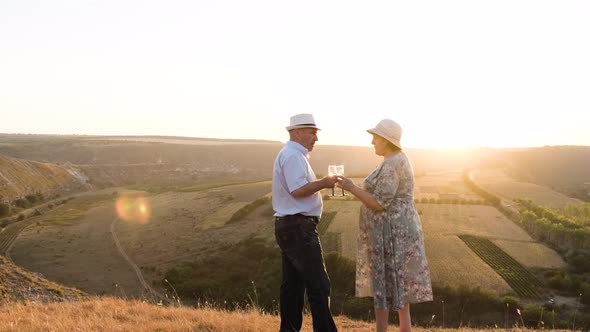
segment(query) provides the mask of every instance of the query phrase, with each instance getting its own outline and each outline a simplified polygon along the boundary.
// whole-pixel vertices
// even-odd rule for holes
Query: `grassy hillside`
[[[149,332],[157,331],[166,332],[191,331],[196,332],[264,332],[277,331],[281,320],[276,314],[262,313],[251,308],[231,311],[219,310],[206,306],[197,309],[186,307],[165,307],[151,304],[141,301],[127,301],[120,299],[101,297],[78,302],[41,304],[37,303],[14,303],[7,305],[0,305],[0,331],[5,332],[77,331],[86,332],[94,331]],[[340,331],[353,332],[365,332],[374,330],[374,322],[354,321],[342,316],[336,316],[335,321]],[[468,332],[489,331],[466,327],[455,329],[413,327],[414,332]],[[532,330],[518,327],[520,322],[511,320],[507,329],[497,328],[493,331],[527,332]],[[311,317],[308,312],[304,317],[302,332],[312,332]],[[544,327],[550,328],[552,323],[548,320]],[[390,329],[394,330],[398,327],[391,324]]]
[[[91,193],[77,197],[58,209],[45,213],[21,233],[10,252],[14,261],[32,271],[39,271],[53,280],[76,287],[92,294],[124,295],[135,298],[141,297],[144,292],[133,271],[117,251],[114,244],[112,232],[116,234],[121,246],[143,272],[148,283],[161,282],[165,270],[184,262],[199,259],[217,251],[223,245],[228,245],[252,234],[262,234],[268,238],[272,237],[272,226],[270,214],[259,217],[251,216],[251,222],[224,225],[237,210],[252,201],[270,192],[270,181],[244,184],[185,187],[172,191],[159,192],[131,191],[120,188]],[[151,212],[150,217],[143,222],[121,219],[117,214],[117,202],[126,202],[135,197],[143,197]]]
[[[88,189],[85,176],[80,170],[73,166],[59,165],[51,163],[45,163],[13,158],[0,155],[0,202],[10,203],[18,198],[23,198],[27,195],[38,193],[42,193],[46,198],[82,190]]]
[[[522,177],[528,177],[531,181],[549,186],[570,186],[590,181],[590,147],[586,146],[545,146],[547,147],[534,148],[518,151],[507,151],[503,153],[505,159],[510,162],[511,166],[521,172]]]
[[[51,302],[59,302],[77,300],[81,299],[86,296],[83,292],[73,288],[64,287],[64,286],[47,280],[41,275],[29,272],[15,265],[3,256],[0,255],[0,308],[7,306],[11,306],[14,302],[22,301],[27,302],[32,301],[44,303]],[[0,319],[0,331],[3,327],[6,320]]]
[[[569,197],[548,187],[519,179],[510,176],[510,169],[504,168],[499,168],[495,169],[478,169],[471,172],[473,180],[480,187],[510,202],[517,198],[524,198],[532,200],[535,204],[557,208],[562,208],[568,204],[581,204],[580,200],[575,198]]]

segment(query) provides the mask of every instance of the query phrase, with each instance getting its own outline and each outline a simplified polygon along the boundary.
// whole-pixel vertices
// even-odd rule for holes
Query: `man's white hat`
[[[303,113],[301,114],[297,114],[291,117],[290,120],[290,125],[286,127],[288,131],[299,128],[314,128],[320,130],[316,125],[312,114]]]

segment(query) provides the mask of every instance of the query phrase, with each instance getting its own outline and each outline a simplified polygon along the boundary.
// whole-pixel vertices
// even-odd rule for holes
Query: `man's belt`
[[[298,213],[298,214],[282,216],[283,217],[275,217],[275,221],[278,222],[288,222],[300,220],[308,220],[312,221],[317,224],[319,221],[319,217],[315,216],[306,216],[302,214]]]

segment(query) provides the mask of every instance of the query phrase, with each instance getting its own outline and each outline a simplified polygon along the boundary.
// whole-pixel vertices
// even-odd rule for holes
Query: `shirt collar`
[[[308,155],[309,151],[307,151],[309,150],[299,143],[294,141],[289,141],[286,143],[287,147],[295,149],[300,152],[304,155]]]

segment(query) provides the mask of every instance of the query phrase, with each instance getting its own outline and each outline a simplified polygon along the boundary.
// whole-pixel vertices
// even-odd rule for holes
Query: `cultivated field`
[[[428,172],[415,177],[415,182],[414,199],[420,199],[424,198],[431,199],[448,199],[471,200],[480,200],[481,198],[466,187],[461,179],[462,171],[454,171],[449,171]]]
[[[341,254],[352,259],[356,259],[357,238],[358,228],[358,221],[360,205],[360,201],[346,200],[336,198],[325,201],[324,210],[326,212],[336,212],[336,214],[327,231],[340,234],[341,243],[340,254]]]
[[[557,208],[563,208],[567,203],[580,204],[580,200],[569,197],[545,187],[527,182],[518,181],[510,177],[501,169],[479,169],[471,171],[472,180],[479,186],[485,190],[490,192],[506,200],[511,201],[516,198],[531,199],[535,204]]]
[[[491,241],[512,257],[522,265],[529,268],[555,268],[562,269],[568,267],[565,262],[555,251],[540,243],[525,241],[522,242],[518,241],[496,239]]]
[[[467,234],[489,239],[522,265],[532,268],[563,268],[566,264],[556,252],[531,238],[524,230],[508,219],[495,208],[487,205],[431,204],[417,204],[421,217],[427,253],[432,275],[433,284],[440,286],[476,285],[496,291],[500,295],[509,293],[512,289],[501,277],[463,242],[458,236]],[[360,203],[339,196],[325,200],[325,212],[337,212],[327,231],[340,234],[342,244],[340,250],[341,254],[356,260],[356,238],[358,230],[358,219]],[[416,188],[424,195],[433,195],[422,197],[444,198],[449,193],[460,199],[477,200],[481,198],[468,190],[460,180],[461,172],[445,172],[427,173],[416,178]],[[325,190],[323,195],[330,195],[331,191]],[[353,180],[357,183],[363,182],[361,178]],[[339,194],[338,188],[335,195]]]
[[[419,209],[423,212],[422,219],[425,236],[426,249],[432,275],[433,283],[438,286],[453,285],[478,285],[482,287],[494,290],[499,294],[505,294],[509,292],[510,288],[503,279],[464,244],[456,235],[465,233],[507,238],[526,238],[526,234],[505,218],[498,222],[494,217],[486,228],[486,214],[495,216],[494,209],[487,206],[435,205],[427,204],[420,204]],[[358,217],[360,202],[337,199],[326,200],[325,211],[338,211],[327,231],[341,233],[342,245],[340,253],[352,259],[356,259],[356,239],[358,232]],[[508,230],[504,231],[497,226],[508,226]],[[513,236],[510,230],[516,230],[520,232]],[[471,212],[466,212],[463,208],[469,208]],[[478,218],[482,219],[481,223],[477,222]]]

